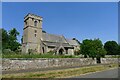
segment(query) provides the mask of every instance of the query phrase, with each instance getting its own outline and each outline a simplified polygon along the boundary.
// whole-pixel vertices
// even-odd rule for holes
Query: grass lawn
[[[2,54],[2,58],[78,58],[80,56],[70,55],[54,55],[51,53],[37,54],[29,54],[31,55],[27,54],[20,54],[12,53],[10,54]]]
[[[93,72],[105,70],[107,70],[111,68],[114,68],[118,66],[117,64],[112,64],[108,65],[99,65],[86,67],[76,68],[67,69],[63,70],[53,70],[49,71],[37,72],[21,73],[15,74],[5,74],[1,77],[6,78],[65,78],[79,76],[82,74]]]

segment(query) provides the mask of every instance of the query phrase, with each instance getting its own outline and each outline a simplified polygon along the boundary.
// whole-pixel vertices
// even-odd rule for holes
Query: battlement
[[[29,19],[27,18],[37,19],[42,21],[43,19],[43,17],[33,14],[29,13],[24,17],[24,20]]]

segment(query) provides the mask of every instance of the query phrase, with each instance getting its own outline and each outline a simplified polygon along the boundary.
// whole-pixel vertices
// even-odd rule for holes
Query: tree
[[[18,37],[19,33],[14,27],[13,29],[9,31],[9,36],[11,39],[16,41],[17,39],[17,35]]]
[[[2,49],[7,49],[8,47],[8,42],[9,38],[8,34],[6,30],[2,28],[1,31],[2,29]]]
[[[90,48],[91,44],[90,46],[92,40],[85,39],[85,41],[84,39],[82,43],[81,44],[80,48],[81,48],[80,52],[83,56],[84,54],[84,58],[87,58],[89,53]]]
[[[107,53],[105,49],[103,48],[99,48],[97,49],[97,53],[96,57],[97,63],[101,63],[101,62],[100,58],[103,57],[105,57],[106,53]]]
[[[97,39],[93,39],[95,40],[92,40],[90,49],[89,53],[89,57],[92,57],[94,59],[95,58],[100,59],[100,57],[104,57],[104,56],[106,53],[105,48],[104,50],[103,45],[101,41],[102,40]]]
[[[100,62],[100,58],[105,56],[106,52],[104,48],[103,49],[103,45],[102,42],[98,39],[91,40],[90,38],[90,40],[86,39],[87,40],[83,40],[81,47],[81,52],[85,57],[89,56],[88,57],[94,58],[92,59],[96,58],[98,62],[99,64]]]
[[[2,50],[7,49],[11,49],[9,50],[16,51],[18,49],[19,49],[20,44],[21,43],[17,42],[17,37],[19,34],[19,32],[14,28],[8,32],[4,29],[2,29]]]
[[[19,34],[19,33],[14,27],[13,29],[9,31],[9,41],[8,48],[12,50],[13,51],[17,51],[15,50],[19,49],[20,44],[21,43],[17,42],[17,37]]]
[[[105,50],[107,51],[107,55],[117,55],[118,53],[117,49],[118,51],[118,45],[116,41],[107,41],[104,45]]]
[[[118,45],[118,51],[117,52],[119,56],[120,54],[120,45]]]

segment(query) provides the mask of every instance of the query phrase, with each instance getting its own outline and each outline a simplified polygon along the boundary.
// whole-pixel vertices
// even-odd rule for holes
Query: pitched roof
[[[63,36],[59,35],[57,35],[46,33],[43,32],[42,35],[43,41],[53,42],[66,43],[67,43],[67,42]]]
[[[66,39],[64,36],[60,35],[56,35],[43,32],[42,33],[42,40],[45,45],[50,46],[60,46],[61,45],[65,47],[69,47],[81,45],[75,40],[69,39]]]
[[[76,40],[68,39],[67,38],[67,42],[71,45],[76,46],[80,45]]]
[[[49,42],[43,41],[44,44],[48,46],[53,46],[57,47],[61,46],[66,47],[74,47],[72,46],[68,43],[63,43],[61,44],[57,42]]]

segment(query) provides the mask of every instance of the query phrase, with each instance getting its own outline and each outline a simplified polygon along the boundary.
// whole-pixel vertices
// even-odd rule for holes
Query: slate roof
[[[65,47],[74,47],[68,43],[64,43],[60,44],[62,43],[51,42],[47,42],[43,41],[44,44],[48,46],[52,46],[59,47],[61,45]]]
[[[76,46],[80,45],[76,40],[68,39],[67,38],[67,42],[71,45]]]
[[[58,35],[57,35],[46,33],[43,32],[42,35],[42,40],[45,45],[50,46],[56,46],[56,47],[61,45],[65,47],[71,47],[75,46],[80,45],[76,40],[68,39],[67,40],[64,36]]]
[[[63,36],[59,35],[57,35],[46,33],[43,32],[42,35],[43,41],[53,42],[57,42],[61,43],[59,42],[63,43],[67,43],[67,42]]]

